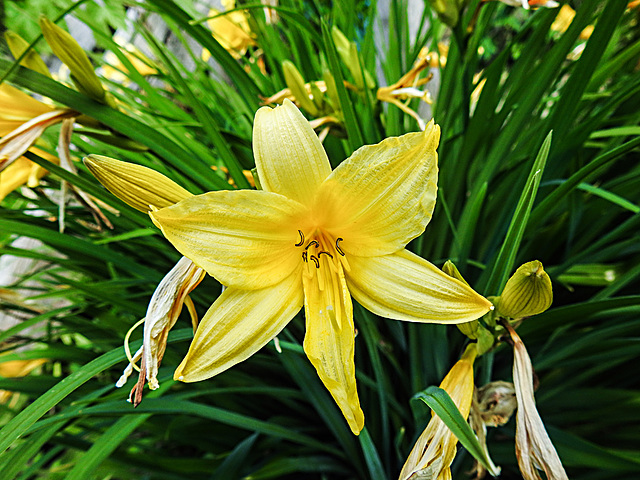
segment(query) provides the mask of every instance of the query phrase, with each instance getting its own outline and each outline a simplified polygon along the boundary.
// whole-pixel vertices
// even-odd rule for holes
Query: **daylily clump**
[[[187,355],[175,372],[174,379],[189,382],[205,380],[248,358],[275,337],[304,305],[306,322],[304,350],[356,435],[363,429],[364,421],[356,387],[354,358],[355,334],[351,296],[375,314],[393,319],[430,323],[462,323],[478,318],[493,308],[492,304],[459,280],[450,277],[427,261],[404,249],[407,243],[422,233],[431,217],[436,198],[438,127],[431,121],[424,131],[387,139],[376,145],[364,146],[332,171],[327,155],[313,129],[292,102],[286,100],[281,107],[262,107],[255,116],[253,142],[254,156],[262,190],[217,191],[190,196],[170,206],[150,211],[151,218],[171,243],[184,255],[227,287],[202,318]]]

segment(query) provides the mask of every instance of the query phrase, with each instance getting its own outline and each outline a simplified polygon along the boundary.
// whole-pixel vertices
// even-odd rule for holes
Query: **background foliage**
[[[254,42],[236,59],[210,34],[202,5],[164,0],[136,2],[10,2],[5,5],[5,24],[46,54],[34,11],[55,20],[66,13],[90,29],[97,45],[89,54],[96,68],[104,64],[108,50],[119,58],[128,82],[102,81],[118,101],[119,111],[91,100],[67,85],[17,66],[6,54],[0,62],[5,81],[94,118],[102,124],[103,141],[81,130],[73,134],[73,155],[101,154],[155,168],[194,193],[249,185],[241,170],[252,168],[251,131],[253,116],[263,99],[286,87],[282,61],[292,61],[306,81],[335,77],[340,121],[323,141],[334,167],[359,146],[417,129],[416,121],[392,105],[377,103],[374,91],[345,64],[330,32],[335,25],[357,46],[359,63],[380,86],[392,84],[410,69],[423,47],[437,52],[439,42],[448,45],[446,64],[435,68],[433,116],[442,129],[438,203],[430,226],[409,248],[438,265],[451,258],[471,285],[484,296],[497,295],[516,266],[535,258],[543,262],[554,283],[554,307],[519,327],[539,378],[537,405],[571,479],[634,478],[640,470],[640,388],[634,368],[640,356],[640,205],[640,126],[640,13],[619,0],[570,2],[577,12],[566,31],[552,28],[558,9],[527,11],[497,3],[472,1],[458,26],[449,31],[426,4],[417,32],[410,29],[407,2],[333,2],[282,0],[276,9],[278,21],[269,23],[261,4],[244,4]],[[16,190],[3,201],[0,212],[0,253],[39,261],[26,275],[2,289],[0,309],[22,321],[0,333],[5,346],[0,361],[47,359],[39,369],[25,378],[0,378],[0,388],[19,394],[0,406],[2,478],[127,479],[395,478],[428,417],[427,407],[409,404],[413,394],[439,383],[459,355],[466,340],[455,327],[410,324],[380,319],[355,304],[357,376],[368,429],[355,438],[301,350],[304,325],[301,313],[280,337],[281,353],[272,345],[214,379],[194,384],[173,383],[172,372],[186,352],[192,332],[185,314],[172,333],[159,377],[161,385],[135,410],[124,401],[132,381],[121,391],[112,387],[126,364],[121,339],[141,316],[155,287],[180,257],[145,216],[123,204],[102,188],[79,162],[77,176],[30,153],[29,158],[51,171],[38,188]],[[67,207],[64,233],[58,233],[58,192],[63,178],[99,199],[114,229],[96,228],[91,213],[72,201]],[[551,129],[554,136],[530,217],[513,215],[541,144]],[[518,478],[513,445],[514,421],[490,433],[489,449],[504,478]],[[511,352],[503,345],[478,360],[476,385],[511,377]],[[127,24],[157,72],[144,77],[114,40],[113,32]],[[221,290],[210,277],[191,295],[201,315]],[[472,459],[462,452],[453,465],[454,478],[466,478]],[[134,151],[115,147],[114,136],[130,138],[147,148]],[[42,245],[21,247],[16,237],[38,239]],[[52,146],[58,141],[55,127],[44,135]],[[579,36],[589,25],[595,26],[587,41]],[[214,59],[202,61],[202,48],[208,49]],[[139,331],[133,333],[132,349],[139,347]],[[361,88],[344,89],[341,78]]]

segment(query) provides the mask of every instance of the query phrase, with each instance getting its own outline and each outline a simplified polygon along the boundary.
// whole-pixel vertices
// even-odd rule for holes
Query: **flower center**
[[[325,284],[328,278],[339,272],[341,265],[343,270],[350,271],[350,268],[344,252],[339,245],[344,239],[340,237],[336,238],[317,228],[312,234],[307,237],[302,230],[298,230],[299,240],[295,245],[301,252],[301,256],[304,263],[304,269],[306,276],[318,278],[318,287],[322,292],[325,288]]]

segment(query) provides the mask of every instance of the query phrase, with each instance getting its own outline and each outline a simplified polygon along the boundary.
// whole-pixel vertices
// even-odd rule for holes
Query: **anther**
[[[311,255],[310,258],[312,260],[313,260],[316,266],[316,268],[319,268],[319,262],[318,258],[314,257],[316,256]]]
[[[325,251],[322,251],[318,253],[318,257],[319,259],[320,255],[324,254],[328,256],[333,259],[333,257],[330,253]]]
[[[307,262],[308,261],[307,258],[307,252],[305,251],[302,252],[302,257],[303,261]]]
[[[345,240],[342,238],[337,238],[336,241],[336,249],[338,253],[342,256],[345,256],[345,254],[342,250],[339,245],[339,242]]]
[[[316,247],[319,247],[319,243],[315,240],[311,240],[313,241],[310,241],[308,245],[305,248],[305,250],[309,249],[310,246],[314,244],[315,244]]]
[[[302,246],[304,243],[305,238],[303,232],[300,230],[298,230],[298,232],[300,236],[300,241],[294,245],[297,247]]]

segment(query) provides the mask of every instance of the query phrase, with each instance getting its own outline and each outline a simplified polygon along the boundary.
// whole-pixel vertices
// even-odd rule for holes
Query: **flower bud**
[[[23,66],[46,76],[51,77],[51,75],[45,63],[36,51],[32,49],[23,57],[20,63]],[[29,48],[29,43],[22,38],[17,33],[7,30],[4,36],[12,55],[17,59]]]
[[[80,92],[100,102],[109,104],[112,98],[107,99],[107,93],[104,89],[89,60],[85,52],[73,37],[63,29],[45,17],[40,17],[39,22],[43,35],[53,52],[69,69],[74,83]]]
[[[83,159],[84,163],[94,176],[112,193],[124,202],[136,209],[146,213],[150,210],[149,205],[159,208],[170,206],[193,195],[165,176],[154,170],[143,166],[116,160],[108,157],[96,155],[91,155]]]
[[[285,60],[282,65],[286,84],[295,98],[297,102],[307,113],[313,117],[317,117],[320,113],[311,99],[305,87],[305,83],[304,79],[293,63],[289,60]]]
[[[441,21],[452,28],[455,27],[459,20],[460,14],[468,2],[467,0],[429,0],[429,3],[433,11],[435,11]]]
[[[500,313],[505,316],[513,318],[525,317],[535,315],[543,312],[549,308],[553,299],[552,285],[548,274],[544,271],[542,263],[537,260],[522,264],[508,281],[501,295],[497,306]]]

